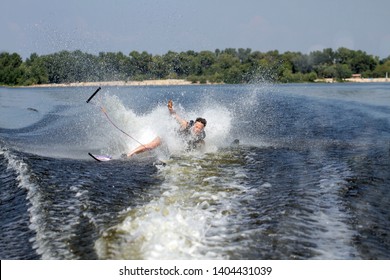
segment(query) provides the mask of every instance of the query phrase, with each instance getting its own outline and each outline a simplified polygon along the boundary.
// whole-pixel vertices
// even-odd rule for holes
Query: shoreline
[[[72,83],[50,84],[39,84],[27,86],[24,87],[38,87],[36,88],[43,87],[85,87],[108,86],[162,86],[185,85],[197,85],[189,81],[180,79],[167,79],[165,80],[155,80],[133,81],[112,81],[90,82],[76,82]]]
[[[345,83],[385,83],[390,82],[390,78],[347,78],[342,81]],[[329,78],[326,78],[322,79],[317,79],[316,78],[315,83],[341,83],[336,80],[337,79]]]
[[[172,86],[195,85],[207,85],[224,84],[222,83],[195,83],[182,79],[167,79],[163,80],[155,80],[133,81],[111,81],[89,82],[76,82],[72,83],[48,84],[40,84],[25,86],[14,86],[17,87],[35,88],[56,87],[88,87],[111,86],[119,86],[117,87],[126,86]],[[344,79],[344,83],[386,83],[390,82],[390,78],[348,78]],[[326,78],[324,79],[318,79],[313,82],[315,83],[341,83],[331,78]]]

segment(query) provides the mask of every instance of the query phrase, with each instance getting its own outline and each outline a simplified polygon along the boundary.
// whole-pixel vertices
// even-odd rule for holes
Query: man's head
[[[195,122],[193,129],[195,134],[200,134],[203,130],[207,123],[206,119],[202,118],[200,118],[200,117],[196,119]]]
[[[205,127],[207,123],[206,119],[199,117],[198,117],[195,122],[199,122],[203,124],[204,128]]]

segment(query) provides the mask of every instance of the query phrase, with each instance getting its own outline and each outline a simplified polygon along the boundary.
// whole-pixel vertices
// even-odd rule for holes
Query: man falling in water
[[[180,128],[178,132],[179,135],[187,145],[187,150],[197,149],[203,147],[205,143],[204,139],[206,136],[204,129],[207,123],[206,119],[198,117],[195,121],[187,121],[183,119],[175,112],[173,108],[173,104],[172,100],[169,100],[168,105],[168,109],[171,115],[177,120],[180,125]],[[147,144],[141,145],[129,153],[124,155],[127,157],[130,157],[136,154],[151,150],[156,148],[162,144],[162,139],[158,136]]]

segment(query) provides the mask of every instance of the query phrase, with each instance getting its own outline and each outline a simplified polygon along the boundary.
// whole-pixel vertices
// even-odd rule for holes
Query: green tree
[[[190,52],[183,53],[185,52],[179,53],[178,53],[170,51],[165,55],[163,57],[165,62],[168,68],[170,73],[174,73],[177,77],[181,78],[186,77],[192,73],[193,72],[194,58],[194,52],[188,51]]]
[[[347,48],[341,47],[335,53],[335,63],[346,64],[348,64],[352,58],[353,56],[353,52]]]
[[[335,54],[331,48],[327,48],[322,51],[314,51],[309,54],[309,61],[311,65],[331,65],[334,63],[335,59]]]
[[[382,60],[364,52],[341,48],[335,51],[330,48],[305,54],[298,52],[286,52],[282,54],[275,50],[264,53],[246,48],[227,48],[222,50],[194,52],[190,51],[177,53],[170,51],[163,55],[153,55],[146,52],[133,51],[128,55],[118,52],[102,52],[97,55],[88,54],[79,50],[73,51],[62,51],[48,55],[40,56],[34,53],[24,62],[18,54],[0,53],[0,84],[13,85],[24,85],[46,83],[63,83],[89,81],[163,79],[170,78],[180,78],[203,83],[207,82],[248,83],[264,81],[273,82],[310,82],[318,78],[333,78],[341,80],[350,77],[352,73],[359,73],[366,77],[383,77],[390,72],[390,56]]]
[[[238,65],[240,64],[240,60],[235,56],[229,53],[222,53],[218,58],[217,63],[220,69],[228,69],[234,66],[234,65]]]
[[[246,63],[250,60],[249,59],[251,53],[251,49],[249,48],[246,49],[240,48],[238,50],[237,56],[241,63]]]
[[[157,79],[162,79],[168,76],[170,71],[169,67],[165,62],[163,57],[159,55],[157,55],[152,58],[151,69],[150,68],[151,73],[151,76]]]
[[[126,56],[121,52],[113,53],[115,52],[106,52],[108,53],[100,52],[98,59],[99,71],[99,75],[102,80],[127,80],[131,73],[132,75],[130,58]]]
[[[130,62],[132,70],[132,75],[136,77],[141,75],[142,77],[147,79],[150,78],[150,71],[153,65],[153,60],[152,55],[144,51],[140,53],[136,51],[132,51],[130,54]]]
[[[25,67],[23,81],[21,82],[23,85],[44,84],[48,83],[49,82],[48,75],[46,68],[44,64],[44,60],[35,53],[32,53],[29,58],[25,60],[24,67]]]
[[[352,76],[352,72],[349,66],[350,65],[344,64],[338,64],[336,65],[335,66],[335,70],[336,78],[340,80],[347,79],[345,78],[350,78]]]
[[[225,83],[232,84],[236,84],[241,82],[242,80],[242,74],[243,74],[240,68],[236,65],[234,65],[225,72],[223,80]]]
[[[383,78],[387,76],[388,77],[390,77],[390,59],[382,63],[377,65],[373,72],[373,77],[376,78]]]
[[[1,54],[0,52],[0,84],[11,85],[18,85],[23,74],[23,70],[21,67],[23,61],[19,54],[16,53],[10,54],[6,52],[2,52]]]
[[[196,59],[197,60],[197,64],[200,66],[201,72],[200,74],[207,74],[208,71],[211,67],[216,61],[216,57],[214,53],[209,51],[201,51],[198,55]]]
[[[351,69],[353,73],[359,73],[361,74],[367,71],[371,71],[374,70],[376,65],[377,65],[377,61],[373,56],[369,55],[365,52],[358,50],[360,51],[354,51],[352,56],[348,64],[349,64]]]
[[[294,73],[298,72],[303,73],[308,73],[312,71],[312,66],[309,60],[309,56],[307,55],[301,54],[299,53],[292,58],[293,70]]]

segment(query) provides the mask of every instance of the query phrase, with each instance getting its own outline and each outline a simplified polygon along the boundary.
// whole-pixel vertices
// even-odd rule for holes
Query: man
[[[201,147],[205,144],[204,139],[206,136],[204,129],[207,123],[207,121],[203,118],[198,118],[194,121],[187,121],[183,119],[175,112],[173,108],[173,104],[172,100],[169,100],[168,105],[168,109],[171,115],[177,120],[180,125],[179,134],[187,144],[187,150],[196,149]],[[130,157],[137,154],[156,148],[161,145],[162,141],[161,138],[158,136],[150,142],[146,144],[140,146],[135,149],[129,153],[124,156]]]

